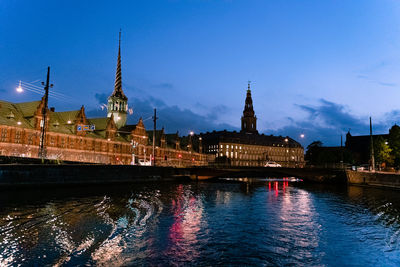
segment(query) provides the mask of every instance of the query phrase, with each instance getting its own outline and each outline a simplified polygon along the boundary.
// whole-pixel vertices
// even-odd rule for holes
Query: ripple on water
[[[90,265],[105,266],[138,265],[305,265],[395,265],[399,263],[400,199],[396,194],[368,189],[351,188],[339,191],[328,188],[307,187],[303,188],[290,186],[287,182],[275,182],[271,185],[266,181],[259,183],[240,184],[232,183],[210,183],[137,185],[133,188],[104,189],[102,193],[87,194],[77,197],[53,197],[33,203],[16,205],[12,195],[0,207],[0,266],[10,266],[34,261],[37,265]]]

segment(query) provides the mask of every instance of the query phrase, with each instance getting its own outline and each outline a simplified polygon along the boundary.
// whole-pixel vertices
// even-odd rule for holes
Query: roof
[[[18,103],[13,103],[5,101],[0,101],[0,125],[18,126],[29,129],[35,129],[35,114],[42,101],[37,101]],[[75,121],[82,110],[76,110],[59,112],[55,112],[48,110],[49,121],[48,128],[50,132],[53,132],[67,134],[75,134]],[[101,138],[105,139],[107,126],[111,118],[104,117],[104,118],[88,118],[88,124],[95,125],[95,130],[86,132],[86,137]],[[125,142],[129,140],[126,134],[120,134],[116,136],[116,140]]]
[[[125,133],[129,133],[136,129],[136,125],[137,127],[136,123],[135,125],[127,125],[123,126],[117,130],[119,131],[117,132]]]
[[[155,132],[156,146],[160,146],[161,144],[161,139],[164,134],[164,130],[163,129],[161,130],[156,130]],[[150,130],[146,131],[146,132],[148,136],[149,143],[153,144],[152,143],[153,137],[153,130]]]
[[[272,146],[281,146],[298,147],[302,147],[300,143],[291,138],[287,136],[286,137],[280,136],[267,135],[255,133],[246,133],[233,131],[233,132],[224,130],[226,131],[216,131],[204,133],[200,134],[205,144],[212,143],[226,142],[230,143],[247,144],[251,145]]]
[[[15,104],[10,102],[4,101],[0,101],[0,124],[4,125],[15,126],[20,126],[24,128],[34,128],[34,121],[30,119],[33,117],[36,110],[40,103],[40,101],[27,102]]]

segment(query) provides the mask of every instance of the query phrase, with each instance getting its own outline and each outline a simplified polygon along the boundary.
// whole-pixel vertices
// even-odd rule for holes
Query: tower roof
[[[118,53],[117,66],[116,73],[114,90],[111,96],[114,97],[123,98],[121,99],[127,100],[127,98],[124,93],[122,89],[122,85],[121,66],[121,30],[119,33],[119,46]]]
[[[248,87],[245,102],[245,106],[243,112],[243,116],[246,117],[250,117],[254,116],[253,104],[252,99],[250,87],[250,82],[248,82]]]

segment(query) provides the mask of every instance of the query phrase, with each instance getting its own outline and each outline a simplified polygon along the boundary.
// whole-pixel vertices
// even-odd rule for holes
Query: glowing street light
[[[16,90],[18,93],[22,93],[24,91],[21,85],[21,81],[20,80],[19,85],[16,89]]]
[[[304,138],[306,136],[304,134],[300,134],[300,138]]]
[[[194,132],[192,131],[190,131],[190,135],[193,136],[194,134]]]

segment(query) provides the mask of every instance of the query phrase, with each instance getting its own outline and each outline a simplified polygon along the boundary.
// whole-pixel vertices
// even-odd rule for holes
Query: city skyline
[[[1,54],[0,99],[14,102],[32,101],[39,98],[38,94],[16,94],[15,89],[19,80],[27,82],[44,81],[47,65],[52,67],[51,79],[55,85],[53,90],[68,96],[68,101],[50,98],[49,105],[61,110],[77,109],[84,103],[88,114],[98,114],[100,105],[113,89],[118,43],[118,31],[122,27],[122,74],[123,86],[135,116],[150,117],[152,109],[156,106],[160,119],[159,125],[171,132],[178,130],[183,134],[187,131],[236,130],[240,129],[240,116],[243,110],[247,81],[251,79],[255,113],[258,119],[258,128],[261,133],[292,136],[306,146],[314,140],[320,140],[328,145],[340,145],[340,136],[350,128],[353,134],[368,134],[368,117],[373,116],[374,132],[384,132],[397,121],[400,108],[397,103],[400,66],[398,30],[399,22],[396,16],[400,9],[394,1],[358,1],[354,3],[340,2],[266,3],[258,1],[248,4],[243,1],[206,2],[164,1],[155,6],[136,2],[104,3],[95,7],[81,2],[76,10],[72,5],[48,2],[40,5],[26,1],[0,3],[0,35],[9,37],[0,40]],[[103,15],[109,16],[106,22],[98,20]],[[305,133],[304,141],[298,136]]]

